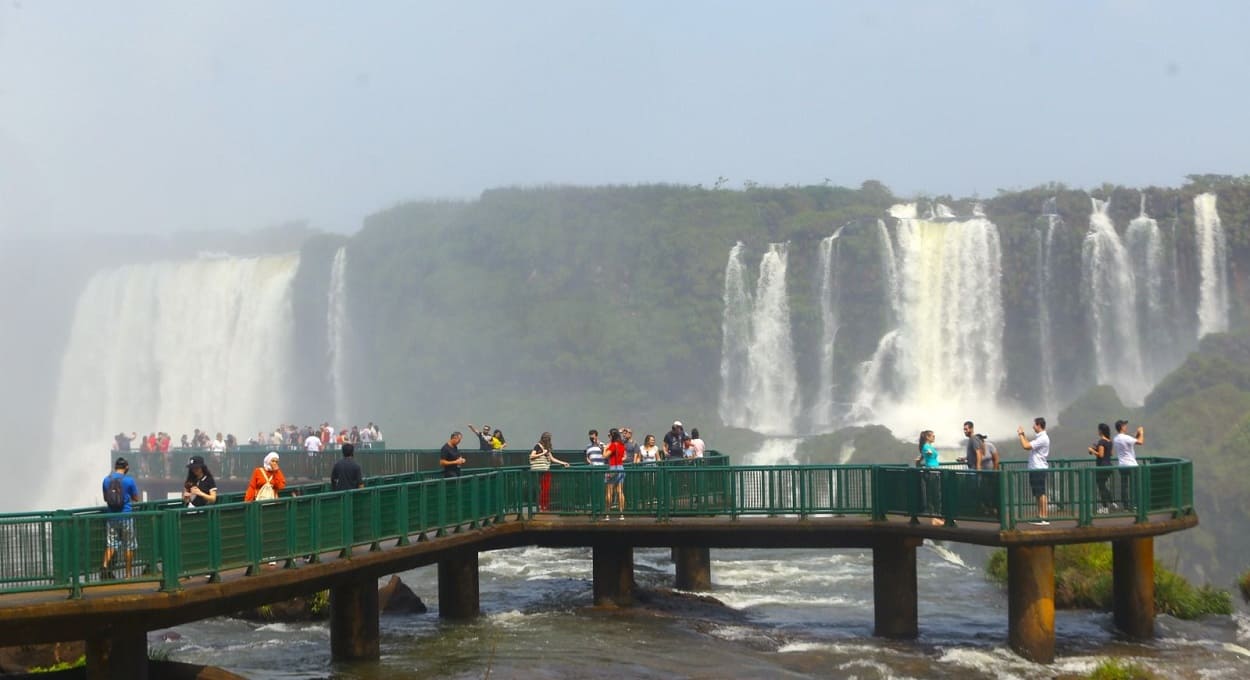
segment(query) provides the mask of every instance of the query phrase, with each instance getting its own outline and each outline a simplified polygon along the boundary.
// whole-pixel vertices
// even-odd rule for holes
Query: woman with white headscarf
[[[279,467],[279,456],[277,452],[271,451],[265,456],[262,467],[255,468],[244,497],[245,502],[250,502],[254,500],[272,500],[277,498],[279,493],[285,486],[285,478]]]

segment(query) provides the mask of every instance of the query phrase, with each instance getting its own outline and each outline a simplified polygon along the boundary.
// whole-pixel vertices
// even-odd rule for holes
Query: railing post
[[[410,484],[404,483],[399,486],[397,490],[396,501],[396,523],[398,536],[397,545],[402,546],[409,545],[409,492]]]
[[[244,534],[246,559],[248,563],[247,574],[254,575],[259,572],[261,556],[261,544],[263,538],[260,519],[260,502],[251,502],[244,505]]]
[[[340,507],[341,520],[339,541],[340,557],[350,558],[354,544],[354,496],[361,491],[342,492]]]
[[[1137,478],[1134,481],[1135,493],[1136,523],[1144,523],[1148,521],[1150,490],[1148,467],[1143,465],[1133,468]]]
[[[871,484],[871,515],[874,520],[885,520],[885,515],[881,503],[881,491],[880,466],[875,465],[870,468],[871,472],[870,476]]]
[[[1078,475],[1078,526],[1089,526],[1093,520],[1094,477],[1095,467],[1082,467],[1075,470]]]
[[[180,578],[181,568],[181,519],[182,513],[178,510],[167,510],[161,514],[159,525],[159,537],[161,553],[162,584],[160,589],[165,592],[172,592],[181,590]]]
[[[999,470],[996,476],[996,480],[999,486],[998,505],[1000,524],[1000,530],[1006,531],[1010,529],[1013,525],[1010,515],[1012,505],[1009,498],[1011,486],[1010,481],[1011,470]]]

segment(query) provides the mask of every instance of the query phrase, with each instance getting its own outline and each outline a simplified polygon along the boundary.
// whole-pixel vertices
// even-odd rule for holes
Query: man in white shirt
[[[1032,440],[1027,440],[1023,427],[1018,427],[1018,436],[1022,448],[1030,451],[1028,462],[1030,489],[1037,500],[1038,514],[1039,519],[1030,523],[1045,526],[1050,524],[1046,519],[1048,508],[1046,490],[1049,448],[1050,444],[1048,435],[1045,431],[1046,421],[1042,416],[1034,419],[1033,429],[1036,434]]]
[[[304,441],[304,448],[309,456],[314,456],[322,450],[322,443],[320,438],[315,434],[309,434]]]
[[[1137,467],[1138,463],[1135,453],[1135,446],[1145,444],[1144,437],[1144,427],[1140,426],[1136,428],[1136,436],[1128,435],[1127,430],[1128,420],[1116,420],[1115,427],[1117,433],[1112,440],[1112,447],[1116,457],[1118,467]],[[1124,471],[1120,473],[1120,486],[1122,503],[1127,508],[1133,507],[1131,495],[1132,485],[1131,479],[1135,472]]]

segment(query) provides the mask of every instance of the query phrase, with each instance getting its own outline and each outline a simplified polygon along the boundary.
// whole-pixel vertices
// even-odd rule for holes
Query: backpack
[[[126,496],[123,481],[120,475],[114,474],[109,477],[108,484],[104,492],[104,500],[110,511],[117,512],[124,510],[126,500]]]
[[[256,501],[272,500],[278,498],[278,494],[272,485],[272,479],[270,475],[261,471],[265,474],[266,482],[257,492],[255,499]]]

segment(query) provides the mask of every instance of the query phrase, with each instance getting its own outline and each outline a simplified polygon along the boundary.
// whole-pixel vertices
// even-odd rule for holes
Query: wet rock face
[[[85,644],[82,640],[47,644],[0,647],[0,674],[14,674],[25,673],[30,667],[47,667],[62,663],[71,663],[85,655]]]
[[[379,611],[383,613],[404,614],[419,614],[427,612],[427,607],[419,597],[396,575],[392,575],[388,583],[379,590]]]

